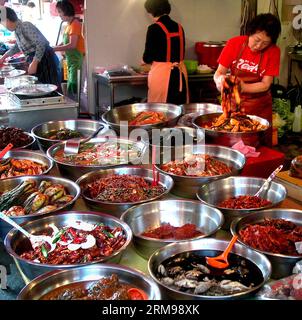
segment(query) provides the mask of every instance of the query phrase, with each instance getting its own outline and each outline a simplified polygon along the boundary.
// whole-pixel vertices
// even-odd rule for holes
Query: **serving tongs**
[[[64,151],[64,155],[68,156],[69,155],[74,155],[78,154],[80,146],[81,143],[85,143],[94,138],[100,133],[100,134],[104,134],[105,132],[109,130],[108,126],[104,124],[100,124],[102,125],[92,134],[86,138],[82,139],[71,139],[66,141],[65,144]]]
[[[264,183],[256,193],[254,196],[257,197],[261,196],[260,195],[263,191],[268,189],[271,182],[282,169],[283,167],[283,165],[280,165],[277,169],[273,171],[271,175],[268,177]]]
[[[50,245],[50,248],[53,248],[54,246],[52,237],[43,235],[33,235],[29,233],[18,224],[2,212],[0,212],[0,218],[15,228],[23,234],[29,239],[31,244],[34,250],[37,247],[46,243]]]

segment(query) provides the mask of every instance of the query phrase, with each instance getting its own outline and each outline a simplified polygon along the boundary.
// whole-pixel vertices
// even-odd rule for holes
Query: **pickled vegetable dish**
[[[272,202],[268,200],[260,198],[260,197],[248,195],[243,195],[236,197],[232,197],[223,201],[218,204],[218,207],[224,208],[235,209],[255,209],[265,207],[273,204],[272,203]]]
[[[64,186],[60,184],[53,183],[49,181],[43,181],[38,185],[36,181],[29,179],[21,183],[13,189],[5,192],[0,197],[0,210],[6,215],[11,217],[26,216],[24,215],[49,213],[64,207],[74,199],[74,196],[70,195]]]
[[[161,166],[161,169],[165,172],[180,176],[196,176],[194,177],[212,176],[228,174],[232,172],[231,168],[227,165],[221,161],[209,155],[205,154],[196,154],[194,155],[187,156],[182,160],[177,160],[169,162]]]
[[[266,219],[262,222],[257,224],[251,224],[247,226],[243,229],[238,232],[240,236],[242,241],[246,244],[258,250],[272,253],[277,254],[296,256],[302,255],[302,251],[300,252],[297,251],[298,245],[302,240],[302,226],[299,226],[292,222],[284,219]]]
[[[106,202],[121,203],[126,203],[137,202],[152,199],[159,196],[165,192],[166,188],[160,185],[152,186],[150,182],[139,176],[125,175],[113,175],[106,178],[102,178],[88,184],[84,188],[84,194],[89,198],[97,200]]]
[[[72,130],[67,128],[63,128],[63,129],[51,131],[42,135],[43,137],[44,138],[52,140],[66,140],[76,138],[80,138],[84,136],[79,132],[75,130]]]
[[[87,281],[68,285],[58,288],[43,296],[40,300],[148,300],[148,295],[144,291],[133,286],[127,283],[123,283],[116,274],[112,274],[111,276],[102,278],[98,281]]]
[[[8,158],[0,160],[0,179],[3,179],[11,177],[29,175],[40,175],[44,173],[48,168],[43,164],[27,159],[21,159]]]
[[[162,122],[167,121],[167,117],[166,116],[163,112],[147,111],[142,111],[144,112],[140,112],[134,119],[129,122],[129,125],[135,126],[136,125],[143,125],[156,124]]]
[[[126,241],[126,236],[124,230],[120,227],[111,227],[104,224],[92,224],[76,220],[61,228],[59,228],[52,224],[49,226],[52,230],[51,237],[52,238],[51,245],[48,243],[43,243],[35,248],[21,254],[21,258],[32,261],[36,263],[58,265],[65,264],[78,264],[101,260],[112,255],[124,245]]]
[[[57,151],[54,156],[54,159],[59,162],[68,164],[73,165],[85,166],[106,165],[110,165],[123,163],[127,163],[132,160],[134,160],[141,156],[141,152],[138,147],[133,144],[108,142],[103,143],[99,143],[95,144],[91,143],[88,143],[81,145],[78,154],[74,155],[64,155],[64,148]]]

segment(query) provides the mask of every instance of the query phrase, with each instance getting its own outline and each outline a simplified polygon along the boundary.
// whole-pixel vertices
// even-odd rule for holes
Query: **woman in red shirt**
[[[273,78],[279,75],[280,61],[280,50],[276,43],[281,31],[281,25],[279,20],[273,14],[259,14],[250,23],[248,35],[234,37],[228,41],[218,60],[219,66],[214,75],[214,80],[219,91],[221,90],[225,76],[229,69],[233,75],[237,76],[241,81],[241,106],[243,111],[247,114],[255,115],[267,119],[271,124],[272,120],[272,97],[270,91],[270,87],[273,82]]]

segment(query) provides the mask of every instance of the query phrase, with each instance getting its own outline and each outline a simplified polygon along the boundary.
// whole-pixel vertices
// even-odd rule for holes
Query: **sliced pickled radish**
[[[95,236],[94,238],[92,235],[88,235],[86,239],[86,242],[82,243],[81,246],[82,249],[88,249],[94,246],[95,246],[96,242]]]
[[[69,243],[68,248],[70,251],[75,251],[80,249],[81,248],[81,244],[70,244]]]
[[[96,225],[88,223],[82,221],[74,220],[76,221],[71,221],[68,225],[73,228],[79,230],[88,231],[93,231],[96,227]]]

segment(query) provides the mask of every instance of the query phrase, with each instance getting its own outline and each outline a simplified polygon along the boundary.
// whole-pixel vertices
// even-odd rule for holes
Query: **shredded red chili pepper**
[[[296,242],[302,242],[302,226],[299,226],[289,221],[282,219],[267,219],[263,222],[258,224],[248,225],[245,229],[240,230],[239,234],[243,242],[248,245],[256,249],[267,252],[279,254],[290,255],[295,256],[300,255],[297,251],[295,245]]]
[[[271,201],[254,196],[246,195],[236,197],[232,197],[219,203],[218,206],[222,208],[237,209],[253,209],[265,207],[271,205],[272,203]]]

